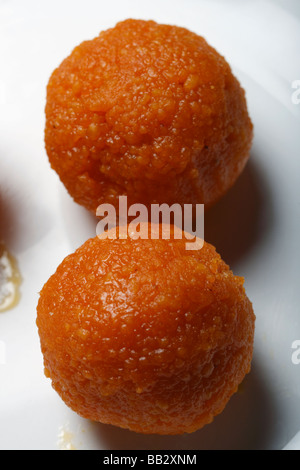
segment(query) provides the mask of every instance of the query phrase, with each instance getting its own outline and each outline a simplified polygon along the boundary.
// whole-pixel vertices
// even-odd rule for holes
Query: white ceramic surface
[[[293,82],[300,79],[299,47],[300,41],[299,1],[229,0],[198,0],[106,1],[92,0],[78,1],[0,0],[0,193],[3,204],[0,215],[0,234],[18,260],[23,279],[21,303],[15,309],[0,315],[0,352],[6,351],[0,362],[0,449],[13,449],[283,449],[300,429],[300,366],[292,363],[292,343],[300,338],[299,292],[300,164],[300,105],[292,102]],[[68,409],[53,390],[43,374],[42,358],[35,323],[38,292],[63,258],[96,232],[96,221],[82,208],[73,203],[48,163],[43,144],[45,89],[50,73],[79,41],[95,37],[100,31],[129,16],[185,26],[204,36],[227,59],[246,90],[250,113],[255,127],[255,138],[250,163],[233,189],[209,214],[206,221],[206,239],[213,242],[235,273],[245,276],[247,292],[254,305],[257,321],[253,370],[245,381],[241,392],[233,397],[223,414],[215,419],[214,423],[193,434],[176,437],[145,436],[84,420]]]

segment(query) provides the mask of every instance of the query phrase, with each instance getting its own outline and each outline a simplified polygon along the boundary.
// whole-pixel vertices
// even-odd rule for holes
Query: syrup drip
[[[21,278],[16,259],[10,254],[4,245],[0,242],[0,313],[9,310],[13,308],[18,304],[20,297],[20,293],[19,289],[21,282]]]

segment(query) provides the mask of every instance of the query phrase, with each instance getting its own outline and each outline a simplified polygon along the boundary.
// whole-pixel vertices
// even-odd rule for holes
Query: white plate
[[[215,449],[282,449],[300,429],[300,366],[292,363],[292,343],[300,338],[299,306],[300,302],[299,283],[300,147],[299,143],[300,105],[292,103],[292,83],[300,77],[298,49],[300,41],[300,16],[297,12],[297,1],[230,0],[138,1],[95,0],[75,1],[1,0],[0,5],[0,187],[5,209],[1,214],[0,234],[18,260],[23,278],[21,302],[16,309],[0,315],[0,340],[5,349],[5,363],[0,365],[0,445],[1,449]],[[206,239],[216,244],[218,250],[236,273],[245,276],[247,292],[254,305],[257,323],[253,369],[245,381],[242,392],[234,396],[224,412],[210,425],[194,434],[177,437],[146,436],[83,420],[65,406],[44,376],[38,336],[35,323],[38,292],[63,258],[88,238],[95,235],[96,222],[87,212],[72,201],[49,166],[43,143],[45,88],[51,72],[77,43],[95,36],[102,30],[127,17],[150,19],[185,26],[202,35],[226,57],[246,90],[250,113],[255,126],[255,139],[250,163],[232,191],[212,210],[206,221]]]

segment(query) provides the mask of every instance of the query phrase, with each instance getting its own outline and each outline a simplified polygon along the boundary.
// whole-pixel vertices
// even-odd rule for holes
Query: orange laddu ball
[[[203,203],[209,206],[219,199],[233,184],[243,169],[248,159],[252,140],[252,124],[248,115],[244,91],[232,73],[227,61],[201,37],[181,27],[158,24],[153,21],[127,20],[104,32],[94,39],[83,42],[69,55],[53,73],[47,86],[45,141],[47,153],[52,167],[58,174],[75,201],[94,212],[99,204],[110,202],[117,206],[118,195],[127,195],[130,204],[137,202],[147,205],[154,203]]]
[[[255,316],[243,286],[243,279],[234,275],[216,252],[214,247],[205,242],[201,250],[187,251],[184,239],[169,240],[163,239],[134,240],[130,238],[110,240],[94,237],[66,258],[42,289],[37,309],[37,322],[44,362],[46,376],[50,377],[54,388],[68,406],[83,417],[143,433],[176,434],[195,431],[213,420],[224,408],[249,370],[252,358]]]

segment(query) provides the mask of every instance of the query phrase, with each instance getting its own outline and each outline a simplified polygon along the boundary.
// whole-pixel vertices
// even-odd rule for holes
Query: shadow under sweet
[[[4,242],[9,245],[9,244],[13,244],[16,236],[16,232],[15,228],[16,228],[17,215],[14,206],[9,199],[5,197],[5,195],[1,193],[0,196],[0,241]]]
[[[249,255],[251,251],[269,232],[273,225],[273,214],[272,201],[268,184],[265,176],[259,166],[259,159],[254,153],[251,157],[243,172],[235,184],[221,200],[213,207],[205,213],[205,240],[215,246],[217,251],[231,268],[243,258]]]
[[[15,190],[11,187],[9,190],[5,190],[0,193],[0,239],[8,249],[17,254],[30,248],[34,247],[36,243],[43,239],[50,231],[54,226],[54,221],[52,215],[45,207],[40,200],[38,202],[33,199],[31,194],[26,193],[22,194],[19,190]]]

